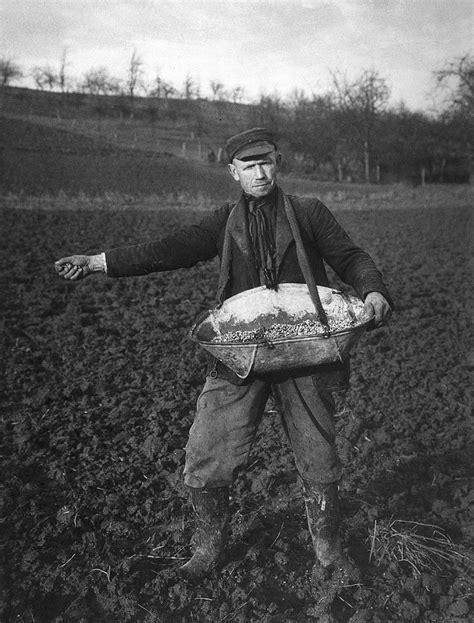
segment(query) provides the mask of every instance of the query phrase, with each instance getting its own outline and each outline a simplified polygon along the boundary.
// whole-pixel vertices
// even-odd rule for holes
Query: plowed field
[[[107,200],[86,200],[74,211],[65,197],[57,199],[2,198],[1,288],[3,312],[2,478],[4,488],[2,517],[3,599],[1,621],[48,622],[251,622],[280,623],[320,621],[382,622],[387,621],[468,621],[474,593],[468,570],[473,541],[472,455],[468,446],[470,364],[468,354],[471,275],[468,268],[469,210],[453,202],[440,207],[387,205],[390,209],[337,210],[336,215],[355,239],[372,254],[384,273],[397,306],[391,326],[365,335],[352,358],[352,389],[338,400],[339,449],[346,469],[342,485],[344,545],[362,569],[362,583],[334,591],[328,582],[312,589],[308,581],[313,560],[302,500],[291,456],[276,413],[268,406],[247,471],[238,477],[232,494],[232,534],[224,569],[197,588],[180,579],[175,569],[190,554],[191,508],[181,480],[185,443],[204,374],[204,356],[187,338],[187,332],[199,312],[212,305],[217,279],[217,263],[202,264],[186,271],[117,280],[98,275],[75,284],[59,280],[54,271],[53,260],[74,252],[88,253],[157,236],[200,217],[190,204],[152,210],[122,201],[115,210]],[[432,552],[426,561],[406,562],[407,552],[377,546],[397,544],[396,526],[444,540],[443,558]],[[416,543],[405,547],[419,554]]]

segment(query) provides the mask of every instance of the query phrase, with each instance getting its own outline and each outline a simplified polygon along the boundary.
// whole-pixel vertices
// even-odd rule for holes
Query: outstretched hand
[[[93,272],[92,257],[85,255],[74,255],[72,256],[64,257],[55,262],[55,268],[59,276],[67,280],[79,280],[84,278]]]
[[[367,313],[374,317],[374,321],[373,328],[377,328],[387,324],[392,314],[392,310],[390,305],[384,296],[378,292],[371,292],[365,297],[364,308]]]

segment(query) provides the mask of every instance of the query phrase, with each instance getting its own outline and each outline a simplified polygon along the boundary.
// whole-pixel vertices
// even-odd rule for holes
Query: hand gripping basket
[[[366,329],[373,318],[366,313],[360,299],[330,288],[316,285],[300,235],[293,208],[288,198],[284,195],[284,205],[296,245],[299,262],[306,284],[288,283],[279,284],[277,290],[262,286],[242,292],[224,301],[218,297],[218,306],[199,319],[191,329],[190,338],[199,344],[232,370],[239,378],[246,379],[251,372],[258,374],[295,370],[344,360]],[[256,331],[276,325],[293,325],[317,319],[323,328],[321,335],[300,335],[269,340],[258,337],[262,332],[249,341],[229,341],[227,334],[238,331]],[[225,286],[222,282],[219,289],[222,295]],[[226,253],[224,244],[223,263]],[[221,280],[225,270],[221,270]]]

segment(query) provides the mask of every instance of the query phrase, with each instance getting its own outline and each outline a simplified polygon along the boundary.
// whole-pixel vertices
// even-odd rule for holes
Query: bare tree
[[[67,76],[67,68],[68,64],[67,59],[67,48],[64,48],[61,56],[59,70],[57,78],[58,78],[58,84],[60,89],[63,94],[66,93],[69,86],[69,80]]]
[[[173,96],[176,92],[176,88],[169,82],[163,81],[161,87],[162,85],[162,92],[165,99],[166,100]]]
[[[166,100],[173,95],[176,91],[175,87],[169,82],[166,81],[157,73],[151,85],[151,88],[149,92],[149,95],[158,99],[164,99]]]
[[[150,98],[155,98],[155,101],[150,101],[146,108],[152,125],[152,132],[155,133],[154,123],[158,117],[159,109],[168,109],[168,103],[167,101],[170,96],[174,94],[175,90],[172,84],[165,81],[161,76],[158,69],[149,87],[148,94]]]
[[[2,56],[0,59],[0,78],[1,82],[0,95],[0,108],[4,107],[3,106],[4,98],[6,88],[10,83],[23,77],[23,72],[21,68],[13,59]]]
[[[2,89],[10,84],[10,83],[23,77],[23,72],[21,68],[13,59],[2,56],[0,59],[0,73],[1,85]]]
[[[43,90],[47,88],[52,91],[57,86],[64,94],[67,90],[69,85],[69,81],[67,77],[67,49],[65,48],[62,53],[59,65],[59,69],[57,72],[51,65],[38,66],[34,66],[31,72],[34,81],[38,89]]]
[[[133,119],[134,113],[135,96],[138,89],[143,88],[143,61],[135,48],[132,54],[128,68],[126,84],[128,94],[130,98],[130,115]]]
[[[151,83],[149,93],[152,97],[156,97],[158,99],[164,98],[163,88],[164,82],[158,70],[155,76]]]
[[[108,70],[104,66],[96,69],[91,69],[85,73],[82,85],[82,89],[91,95],[110,95],[117,94],[120,90],[120,81],[109,74]]]
[[[237,103],[241,102],[244,98],[245,92],[244,88],[240,86],[236,86],[232,88],[230,95],[232,102]]]
[[[302,89],[294,88],[289,95],[288,100],[289,105],[292,110],[306,103],[308,99],[304,90]]]
[[[221,82],[217,80],[212,80],[209,85],[212,93],[212,97],[213,101],[217,100],[221,101],[225,99],[225,95],[224,84]]]
[[[120,81],[109,74],[108,70],[104,66],[96,69],[91,69],[84,74],[83,82],[81,86],[82,90],[90,95],[98,117],[98,130],[101,131],[102,125],[102,119],[105,115],[109,104],[107,96],[112,95],[117,95],[120,91]]]
[[[36,85],[40,90],[44,90],[46,87],[50,90],[53,90],[55,86],[57,86],[59,82],[59,77],[55,70],[51,66],[47,65],[42,67],[40,66],[35,66],[32,70],[32,76],[34,80]]]
[[[184,99],[189,100],[194,98],[198,96],[199,89],[198,86],[189,73],[184,81],[183,90],[183,95]]]
[[[345,114],[346,122],[348,121],[356,135],[363,145],[364,175],[366,183],[370,181],[371,153],[374,146],[376,123],[379,115],[387,106],[390,94],[390,89],[385,79],[373,70],[366,70],[357,78],[351,82],[346,77],[336,72],[331,73],[334,90],[333,96],[337,107]]]
[[[452,111],[465,114],[466,113],[470,116],[474,114],[474,58],[470,54],[466,54],[447,63],[444,68],[434,72],[434,74],[438,88],[447,91],[447,104]]]

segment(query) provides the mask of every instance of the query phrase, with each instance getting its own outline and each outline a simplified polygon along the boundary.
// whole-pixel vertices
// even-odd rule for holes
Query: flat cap
[[[227,155],[230,163],[235,158],[242,159],[250,156],[267,154],[277,149],[277,144],[271,132],[265,128],[259,127],[255,127],[230,137],[227,141],[225,146]]]

